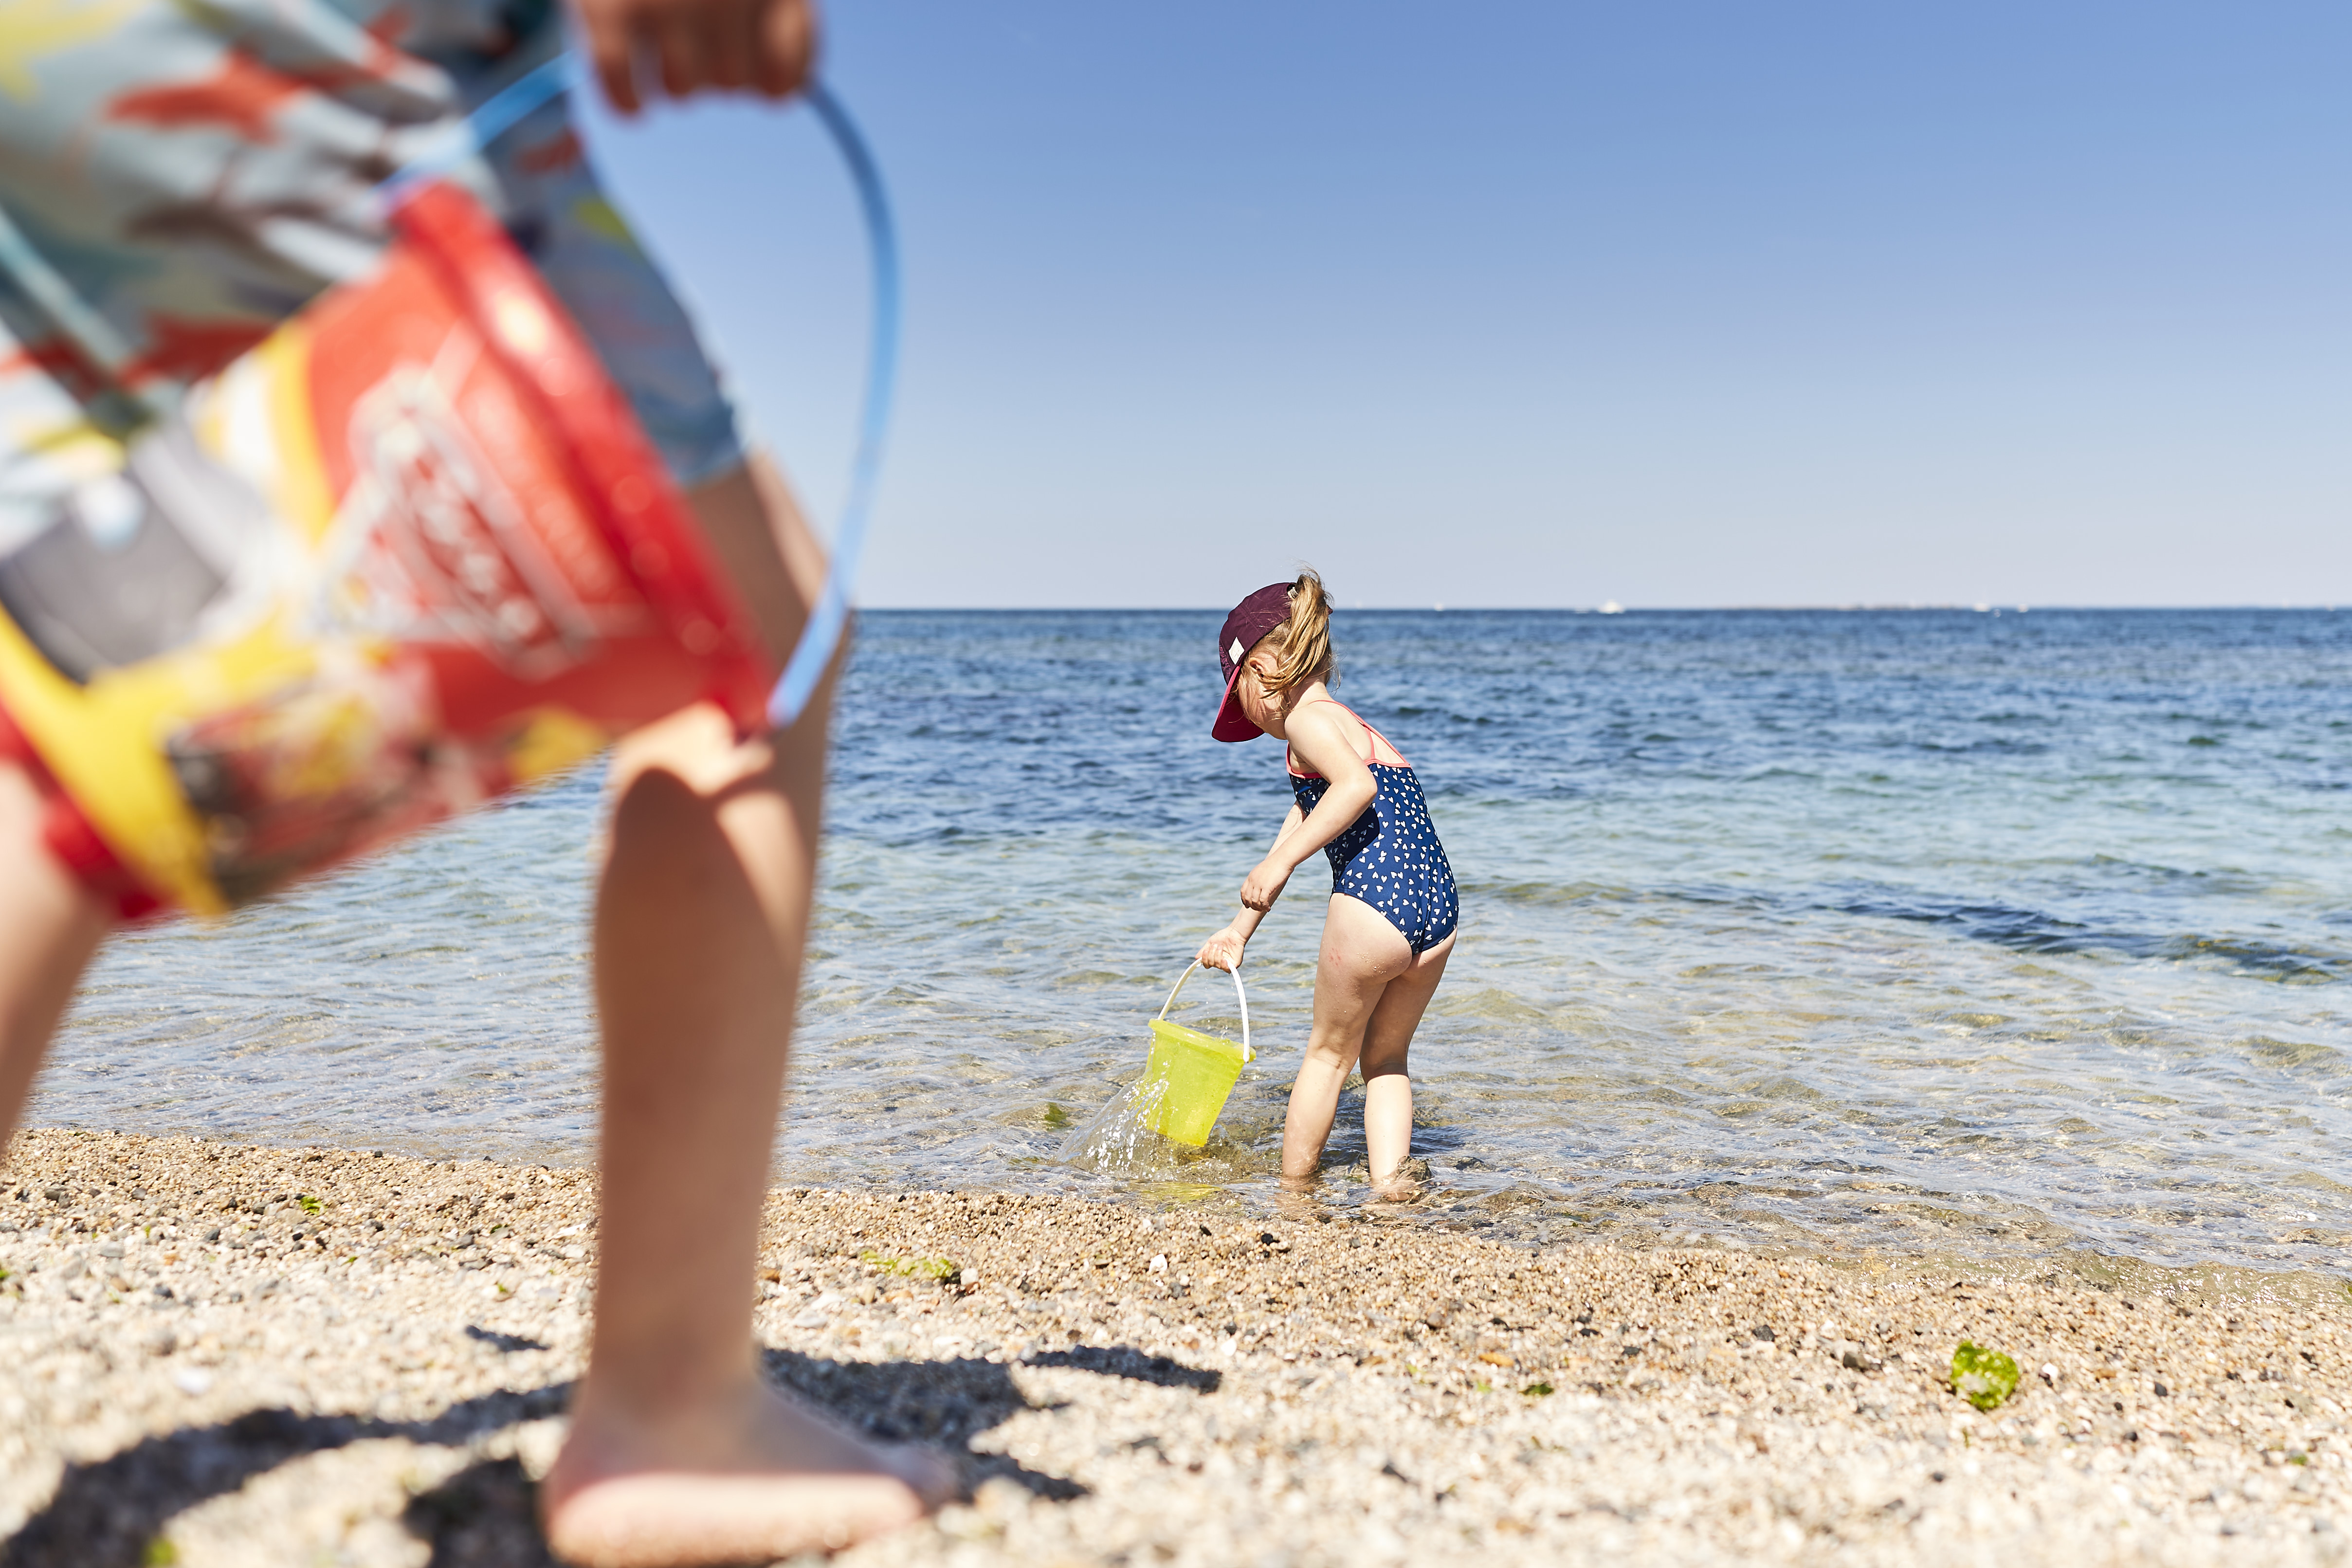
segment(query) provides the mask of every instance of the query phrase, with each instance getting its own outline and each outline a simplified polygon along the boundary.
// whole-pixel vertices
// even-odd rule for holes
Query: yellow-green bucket
[[[1151,1045],[1145,1073],[1133,1091],[1144,1126],[1173,1141],[1196,1148],[1204,1144],[1243,1068],[1255,1056],[1250,1047],[1246,998],[1237,972],[1232,972],[1241,1009],[1243,1037],[1241,1044],[1167,1021],[1165,1016],[1190,974],[1202,966],[1196,962],[1185,971],[1150,1026]]]

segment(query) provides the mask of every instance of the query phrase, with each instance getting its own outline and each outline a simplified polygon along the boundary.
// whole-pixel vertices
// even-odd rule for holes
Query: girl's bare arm
[[[1269,910],[1292,872],[1350,826],[1372,803],[1378,789],[1369,767],[1355,751],[1349,729],[1336,703],[1318,703],[1293,711],[1286,722],[1289,749],[1329,783],[1318,806],[1284,834],[1244,884],[1240,900],[1247,910]]]
[[[1237,968],[1247,941],[1278,898],[1294,870],[1351,826],[1372,802],[1377,787],[1368,764],[1356,753],[1348,725],[1334,704],[1318,704],[1294,711],[1286,724],[1289,748],[1329,783],[1314,812],[1302,815],[1295,804],[1271,849],[1246,879],[1241,892],[1242,909],[1229,926],[1203,945],[1198,959],[1205,967]]]
[[[1225,928],[1208,940],[1195,957],[1205,967],[1229,969],[1238,967],[1246,943],[1268,910],[1244,907]],[[1270,853],[1280,853],[1286,841],[1298,829],[1304,818],[1296,802],[1283,821]]]

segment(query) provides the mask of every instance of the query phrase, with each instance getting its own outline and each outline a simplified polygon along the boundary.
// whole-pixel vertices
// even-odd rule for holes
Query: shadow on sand
[[[431,1418],[402,1422],[352,1415],[304,1415],[285,1408],[255,1409],[225,1422],[149,1437],[101,1460],[68,1466],[50,1501],[0,1545],[0,1568],[142,1568],[173,1517],[291,1460],[365,1440],[398,1437],[430,1446],[459,1447],[520,1423],[561,1414],[569,1401],[569,1382],[527,1390],[501,1390],[452,1405]],[[1074,1481],[1029,1470],[1007,1456],[971,1452],[970,1439],[1031,1405],[1003,1365],[971,1358],[928,1362],[839,1362],[773,1349],[763,1353],[768,1376],[851,1427],[882,1442],[920,1442],[941,1447],[958,1464],[966,1490],[991,1478],[1006,1477],[1042,1498],[1063,1501],[1086,1494]],[[553,1568],[536,1522],[534,1488],[517,1459],[482,1459],[410,1501],[401,1523],[432,1546],[431,1568]],[[1063,1367],[1212,1393],[1221,1375],[1121,1346],[1036,1354],[1026,1364]]]

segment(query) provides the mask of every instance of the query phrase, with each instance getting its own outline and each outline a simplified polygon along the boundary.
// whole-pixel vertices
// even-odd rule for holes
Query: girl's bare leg
[[[1407,1058],[1412,1039],[1446,966],[1454,941],[1451,937],[1418,956],[1408,969],[1387,984],[1375,1006],[1365,1034],[1360,1062],[1366,1087],[1364,1113],[1370,1181],[1377,1189],[1391,1187],[1410,1152],[1412,1121],[1412,1095]]]
[[[1335,1117],[1339,1092],[1364,1044],[1367,1027],[1388,984],[1413,966],[1410,944],[1388,920],[1358,899],[1335,893],[1329,901],[1316,980],[1313,1024],[1288,1105],[1282,1150],[1282,1174],[1288,1179],[1305,1179],[1316,1173]]]
[[[111,925],[109,913],[56,861],[40,841],[41,805],[33,784],[16,765],[0,761],[0,1155],[5,1150],[50,1039],[85,967]]]
[[[694,708],[628,739],[614,761],[614,816],[594,929],[596,991],[604,1045],[602,1215],[596,1312],[589,1368],[574,1400],[571,1436],[542,1492],[550,1543],[569,1561],[596,1566],[767,1561],[849,1543],[916,1519],[945,1491],[945,1468],[929,1457],[885,1452],[848,1437],[774,1393],[759,1375],[751,1328],[756,1250],[815,871],[830,688],[793,730],[771,741],[738,744],[716,710]],[[761,616],[771,647],[788,648],[814,588],[815,557],[779,479],[763,471],[720,480],[694,498],[717,544]],[[761,550],[767,518],[776,518],[784,567]],[[780,605],[778,584],[808,584]]]

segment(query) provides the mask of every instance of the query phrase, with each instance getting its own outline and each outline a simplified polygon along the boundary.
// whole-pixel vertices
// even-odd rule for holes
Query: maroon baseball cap
[[[1219,655],[1224,677],[1224,693],[1213,726],[1213,738],[1222,742],[1241,742],[1255,739],[1262,732],[1244,713],[1234,689],[1245,655],[1260,639],[1289,618],[1292,583],[1284,582],[1269,584],[1246,596],[1226,617],[1219,637]]]

